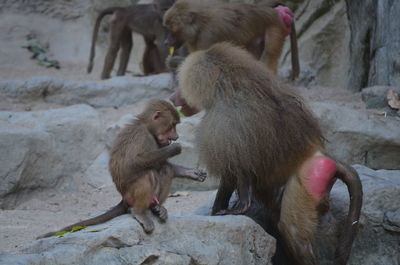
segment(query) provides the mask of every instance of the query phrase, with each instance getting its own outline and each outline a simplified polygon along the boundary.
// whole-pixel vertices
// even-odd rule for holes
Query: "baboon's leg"
[[[109,46],[105,59],[103,70],[101,75],[101,79],[106,79],[110,78],[110,75],[113,68],[118,51],[120,47],[121,37],[124,27],[122,19],[118,18],[118,14],[114,13],[113,16],[114,20],[111,21],[111,24],[109,38]]]
[[[224,209],[216,213],[218,215],[225,215],[229,214],[238,215],[243,214],[248,210],[251,205],[252,198],[253,194],[252,187],[250,182],[250,178],[242,177],[237,179],[237,187],[238,199],[235,205],[230,209]]]
[[[151,181],[151,174],[153,173],[148,173],[138,179],[130,185],[130,192],[124,196],[126,201],[132,200],[133,206],[131,212],[132,216],[141,224],[143,228],[146,233],[151,233],[154,229],[154,225],[153,221],[149,218],[149,210],[152,202],[153,192],[154,188]]]
[[[212,209],[212,214],[214,215],[223,210],[226,210],[229,206],[229,202],[232,194],[236,188],[236,179],[232,177],[222,177],[220,183]]]
[[[143,67],[143,71],[145,75],[154,74],[164,72],[166,71],[165,59],[165,55],[162,55],[160,50],[158,46],[154,43],[154,39],[146,37],[144,38],[146,46],[145,49],[143,56],[142,63]]]
[[[313,250],[315,234],[319,220],[319,215],[317,211],[318,202],[312,198],[301,183],[300,179],[297,177],[292,177],[287,184],[283,195],[281,213],[279,224],[278,223],[279,230],[284,239],[287,253],[290,253],[298,265],[317,265],[316,259]]]
[[[158,216],[161,222],[165,222],[168,218],[168,212],[166,208],[160,204],[153,204],[155,205],[151,206],[151,211],[157,216]]]
[[[129,61],[130,55],[133,45],[132,34],[129,28],[125,27],[122,32],[121,35],[120,48],[121,46],[120,57],[120,61],[119,68],[117,74],[117,76],[121,76],[125,75]]]
[[[131,213],[134,218],[140,223],[146,233],[152,233],[154,230],[154,224],[152,220],[150,219],[149,214],[150,210],[146,210],[142,212],[135,210],[135,208],[132,208]]]
[[[270,71],[276,76],[278,72],[278,65],[279,61],[282,51],[285,39],[285,33],[283,28],[276,26],[272,26],[266,29],[265,38],[265,43],[264,50],[261,56],[260,60],[264,62]]]
[[[158,173],[159,187],[156,195],[159,202],[159,204],[163,204],[166,200],[168,197],[170,193],[170,187],[174,176],[174,172],[172,168],[169,163],[166,163]]]

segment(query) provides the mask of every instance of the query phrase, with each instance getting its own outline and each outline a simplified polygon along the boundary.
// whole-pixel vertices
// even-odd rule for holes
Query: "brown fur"
[[[180,153],[182,147],[177,143],[169,144],[170,140],[176,140],[178,137],[175,126],[179,123],[180,119],[176,109],[168,102],[161,100],[153,100],[148,103],[146,108],[137,118],[123,128],[114,143],[110,153],[109,168],[113,180],[122,197],[122,201],[116,206],[102,215],[65,227],[58,231],[45,234],[39,238],[51,236],[60,231],[68,231],[77,226],[86,226],[102,223],[128,211],[128,207],[132,206],[131,215],[138,220],[146,232],[151,233],[154,228],[153,222],[148,216],[149,209],[163,221],[167,220],[167,211],[162,205],[168,197],[171,183],[173,177],[182,177],[204,182],[206,175],[202,170],[189,169],[169,163],[167,159]],[[155,195],[160,203],[152,200]]]
[[[271,7],[272,3],[268,2],[256,5],[252,4],[238,3],[226,3],[219,1],[178,0],[165,14],[162,21],[169,31],[167,42],[171,46],[176,46],[183,43],[187,45],[189,53],[199,50],[203,50],[218,42],[227,41],[252,51],[254,55],[258,58],[276,75],[278,68],[278,61],[281,54],[285,39],[285,32],[283,23],[279,17],[277,11]],[[298,53],[293,58],[297,58],[297,62],[293,60],[293,74],[296,78],[299,72],[298,61]],[[297,53],[297,42],[292,42],[296,47],[292,47],[293,53]],[[259,45],[264,45],[260,50]],[[296,37],[293,30],[294,35],[291,37]]]
[[[326,157],[323,153],[323,138],[319,124],[300,97],[293,92],[291,88],[275,79],[265,68],[261,62],[257,61],[246,51],[227,43],[219,43],[204,51],[200,51],[190,54],[178,69],[179,91],[188,105],[199,110],[205,110],[205,114],[198,128],[196,136],[200,157],[207,167],[209,173],[222,178],[213,208],[213,214],[242,214],[249,209],[253,196],[266,207],[270,216],[283,238],[288,255],[292,255],[293,264],[317,264],[313,251],[314,239],[319,219],[327,211],[329,193],[319,200],[309,194],[305,188],[305,180],[309,177],[303,167],[315,157]],[[342,234],[336,254],[336,264],[346,264],[355,235],[362,202],[362,192],[361,183],[357,174],[354,170],[338,162],[335,177],[344,181],[348,187],[351,199],[349,214],[346,221],[345,233]],[[230,197],[236,188],[240,200],[233,209],[227,209]]]
[[[165,59],[168,53],[167,49],[163,43],[166,37],[166,31],[162,24],[162,16],[153,4],[139,4],[128,7],[112,7],[102,10],[98,16],[94,27],[89,62],[87,69],[88,73],[92,72],[93,65],[93,61],[95,54],[95,45],[101,21],[104,16],[108,15],[112,15],[111,22],[109,42],[109,46],[102,71],[101,78],[105,79],[109,78],[112,70],[119,50],[121,50],[120,55],[120,64],[117,73],[118,76],[124,75],[126,71],[129,60],[131,50],[133,46],[132,37],[132,31],[142,35],[145,41],[145,49],[142,62],[144,75],[166,72]],[[169,1],[163,0],[154,0],[164,7]]]

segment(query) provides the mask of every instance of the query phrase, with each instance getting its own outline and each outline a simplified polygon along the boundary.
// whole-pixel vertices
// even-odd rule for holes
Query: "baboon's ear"
[[[152,119],[154,120],[158,120],[161,116],[161,111],[156,111],[153,115]]]

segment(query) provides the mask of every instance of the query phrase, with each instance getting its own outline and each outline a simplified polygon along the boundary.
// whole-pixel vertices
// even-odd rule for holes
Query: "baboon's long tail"
[[[294,20],[293,23],[291,25],[290,42],[291,48],[291,56],[292,70],[291,79],[294,80],[299,76],[300,70],[299,56],[298,49],[297,37]]]
[[[93,62],[95,55],[95,44],[97,40],[97,37],[101,21],[102,20],[104,16],[112,14],[116,11],[122,9],[119,7],[109,7],[111,8],[107,8],[101,11],[96,20],[95,25],[93,30],[91,47],[89,61],[89,63],[87,67],[87,72],[90,73],[91,73],[93,66]]]
[[[122,199],[121,202],[106,212],[98,216],[82,221],[73,224],[65,227],[57,231],[47,233],[37,237],[36,239],[39,239],[52,236],[57,233],[70,231],[73,227],[80,226],[87,226],[99,224],[103,223],[111,219],[126,213],[128,212],[128,206]]]
[[[358,173],[351,167],[338,162],[337,165],[337,172],[335,176],[343,181],[347,186],[350,198],[350,202],[348,214],[342,231],[339,240],[337,248],[336,248],[334,264],[339,265],[346,265],[348,260],[354,239],[357,233],[358,224],[362,205],[362,199],[363,195],[362,186]]]

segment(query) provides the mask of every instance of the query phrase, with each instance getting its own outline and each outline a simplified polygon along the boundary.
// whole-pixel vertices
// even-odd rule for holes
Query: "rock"
[[[86,182],[93,187],[97,188],[101,188],[110,186],[114,186],[108,167],[109,157],[109,152],[105,149],[92,163],[87,169],[83,175]]]
[[[101,225],[89,227],[81,231],[73,233],[62,238],[52,238],[40,240],[24,250],[19,254],[0,253],[0,264],[55,264],[59,265],[66,264],[134,264],[189,265],[193,264],[222,265],[271,264],[270,260],[275,248],[275,240],[267,234],[255,223],[249,218],[241,216],[209,217],[190,215],[171,216],[165,225],[156,223],[155,231],[150,235],[145,234],[141,226],[130,215],[123,215]]]
[[[2,151],[0,155],[0,208],[11,208],[27,197],[33,191],[37,189],[54,188],[69,190],[75,189],[73,177],[85,170],[89,165],[101,152],[104,147],[102,136],[103,125],[96,110],[86,105],[75,105],[67,108],[27,112],[12,112],[4,111],[0,112],[0,147]]]
[[[398,112],[397,110],[392,108],[388,105],[388,101],[387,96],[389,90],[393,90],[395,93],[400,94],[400,88],[398,88],[387,86],[372,86],[374,87],[370,87],[362,89],[362,100],[365,102],[367,109],[380,109],[386,113],[388,115],[392,116],[396,116]]]
[[[396,209],[398,210],[387,212],[385,214],[383,226],[387,231],[390,231],[400,233],[400,208]]]
[[[399,222],[400,210],[399,206],[400,192],[400,171],[396,170],[380,170],[376,171],[360,165],[353,166],[359,174],[363,185],[363,204],[359,226],[359,231],[354,243],[348,265],[360,265],[358,264],[371,265],[381,264],[390,265],[398,265],[399,257],[399,253],[398,249],[400,242]],[[337,243],[338,236],[342,230],[340,226],[347,214],[348,202],[349,201],[347,188],[341,181],[337,181],[333,188],[330,199],[331,207],[330,211],[322,219],[316,243],[316,251],[320,265],[325,265],[332,264],[333,256]],[[210,214],[215,195],[215,193],[207,203],[197,210],[195,214],[206,215]],[[252,213],[248,215],[259,222],[263,219],[264,212],[256,209],[251,209]],[[231,205],[235,204],[236,196],[231,199]]]
[[[386,97],[387,93],[390,88],[391,87],[385,86],[374,86],[372,87],[364,88],[362,91],[362,99],[365,103],[367,108],[383,108],[388,106]]]
[[[358,91],[365,87],[377,85],[394,86],[400,86],[400,76],[399,72],[400,58],[400,18],[398,15],[400,12],[400,2],[387,0],[346,0],[351,33],[350,46],[350,63],[348,84],[347,87],[354,91]]]
[[[345,1],[317,0],[312,1],[286,1],[284,2],[294,9],[296,29],[298,40],[299,53],[301,73],[299,79],[295,83],[305,85],[316,85],[334,87],[343,87],[347,85],[347,78],[349,67],[349,50],[350,32],[346,10],[347,12]],[[281,60],[280,76],[289,77],[291,69],[290,42],[287,36]]]
[[[67,81],[46,77],[33,78],[29,81],[0,81],[0,96],[8,101],[16,103],[26,103],[34,101],[44,101],[48,103],[55,103],[63,105],[82,104],[88,104],[94,107],[117,107],[138,102],[146,99],[155,98],[164,98],[169,96],[171,92],[169,88],[170,74],[160,74],[146,77],[118,77],[99,82],[79,82]]]
[[[400,169],[400,124],[398,118],[380,116],[333,103],[314,102],[310,105],[316,115],[320,120],[327,140],[326,149],[328,153],[341,160],[349,164],[363,164],[371,168],[378,169]]]

